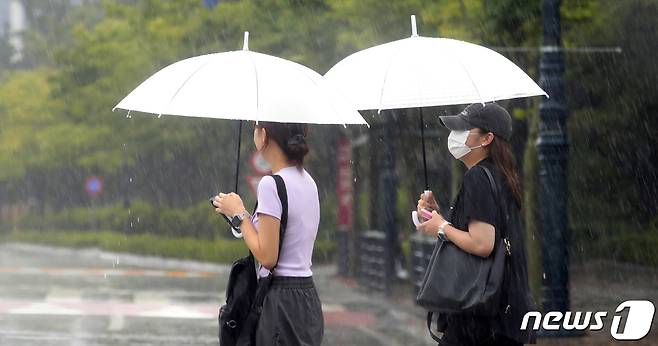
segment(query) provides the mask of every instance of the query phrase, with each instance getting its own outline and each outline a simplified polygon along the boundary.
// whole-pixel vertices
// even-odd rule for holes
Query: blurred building
[[[16,63],[22,60],[23,45],[22,36],[22,32],[26,29],[27,24],[24,6],[20,0],[0,0],[0,37],[8,42],[13,51],[9,61],[12,63]]]

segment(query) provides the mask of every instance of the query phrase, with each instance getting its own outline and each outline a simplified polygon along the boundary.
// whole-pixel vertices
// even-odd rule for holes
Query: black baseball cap
[[[510,114],[502,107],[495,103],[475,103],[468,106],[460,113],[456,115],[439,117],[442,124],[450,130],[460,131],[469,130],[475,128],[480,128],[491,132],[507,141],[510,140],[512,133],[512,120]]]

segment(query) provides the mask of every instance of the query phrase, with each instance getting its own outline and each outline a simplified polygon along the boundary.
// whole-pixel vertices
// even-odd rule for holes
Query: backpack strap
[[[288,210],[287,190],[284,181],[281,176],[272,174],[271,175],[275,181],[278,196],[281,202],[282,206],[282,214],[280,222],[280,227],[279,231],[280,235],[279,242],[279,250],[276,263],[270,272],[270,276],[274,271],[278,263],[281,253],[283,241],[287,224]],[[257,200],[253,209],[253,214],[257,214],[256,213],[258,206]],[[252,252],[249,249],[249,256],[253,256]]]
[[[271,175],[274,179],[276,184],[277,189],[277,193],[281,202],[282,208],[282,213],[280,223],[280,228],[279,249],[277,259],[270,273],[274,272],[278,264],[278,262],[281,257],[281,252],[285,234],[287,224],[288,214],[288,207],[287,190],[284,181],[282,177],[278,175],[273,174]]]

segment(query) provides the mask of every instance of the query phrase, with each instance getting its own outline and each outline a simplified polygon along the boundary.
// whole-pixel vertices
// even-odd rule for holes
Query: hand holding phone
[[[232,234],[237,238],[242,238],[243,236],[240,230],[234,227],[231,221],[226,215],[222,214],[219,215],[223,217],[223,219],[229,224]],[[217,208],[217,207],[214,203],[214,197],[209,199],[209,201],[213,208]]]

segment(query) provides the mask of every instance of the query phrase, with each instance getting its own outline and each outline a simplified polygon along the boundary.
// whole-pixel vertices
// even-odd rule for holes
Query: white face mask
[[[470,130],[460,131],[456,131],[452,130],[448,137],[448,148],[451,154],[457,159],[461,158],[467,154],[472,150],[478,148],[483,146],[481,145],[473,147],[467,147],[466,142],[470,133]]]

